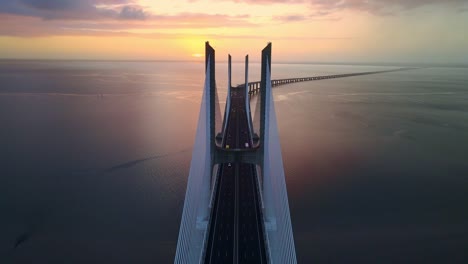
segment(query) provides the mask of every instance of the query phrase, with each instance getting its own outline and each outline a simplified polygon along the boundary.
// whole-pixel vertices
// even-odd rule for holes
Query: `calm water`
[[[83,62],[22,62],[2,61],[0,65],[0,263],[171,263],[174,257],[204,77],[203,63]],[[401,262],[466,263],[468,254],[468,68],[429,68],[408,71],[302,83],[279,87],[274,90],[292,221],[299,263],[390,263]],[[326,65],[277,64],[272,67],[273,78],[281,78],[387,69],[382,67]],[[217,75],[220,98],[225,98],[227,65],[218,63]],[[243,82],[243,64],[234,64],[234,84]],[[259,64],[251,64],[250,80],[259,80]]]

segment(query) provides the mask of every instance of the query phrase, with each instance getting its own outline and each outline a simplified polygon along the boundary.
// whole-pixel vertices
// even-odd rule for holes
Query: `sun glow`
[[[468,23],[465,1],[418,1],[413,5],[408,5],[401,1],[380,1],[387,4],[375,5],[372,1],[342,0],[346,4],[336,5],[337,1],[233,0],[218,1],[212,0],[181,0],[177,1],[161,0],[105,0],[95,1],[87,0],[75,5],[60,6],[60,1],[49,1],[51,9],[49,13],[35,8],[31,1],[13,1],[5,7],[0,4],[0,58],[46,59],[139,60],[183,60],[202,61],[204,57],[204,43],[209,40],[216,49],[218,59],[225,60],[229,52],[235,58],[242,58],[245,54],[260,56],[257,49],[270,41],[274,43],[274,59],[278,62],[312,62],[405,62],[468,63],[466,30],[464,25]],[[133,6],[121,15],[129,16],[120,18],[119,13],[127,5]],[[259,57],[251,57],[252,60],[259,61]],[[392,16],[382,15],[392,12]]]

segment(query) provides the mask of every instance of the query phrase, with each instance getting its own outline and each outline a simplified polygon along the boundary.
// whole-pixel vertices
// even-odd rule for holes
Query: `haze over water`
[[[204,64],[192,62],[102,62],[0,61],[0,213],[0,262],[29,263],[171,263],[174,257],[204,79]],[[337,263],[466,263],[468,234],[468,158],[468,68],[426,68],[406,71],[293,84],[274,88],[274,93],[298,263],[326,262]],[[388,69],[392,67],[292,64],[272,64],[272,79]],[[226,97],[227,64],[218,63],[216,77],[221,101]],[[243,82],[243,64],[233,64],[234,85]],[[259,80],[259,64],[252,63],[249,80]]]

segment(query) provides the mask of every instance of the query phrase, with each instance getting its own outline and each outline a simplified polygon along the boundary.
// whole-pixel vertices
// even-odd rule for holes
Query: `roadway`
[[[205,254],[205,263],[267,263],[264,237],[263,222],[259,200],[258,187],[255,169],[255,165],[240,163],[221,164],[215,191],[215,198],[212,209],[208,237]],[[231,88],[231,107],[227,126],[226,137],[223,147],[227,149],[241,149],[250,148],[251,136],[249,129],[247,115],[245,108],[245,87]]]

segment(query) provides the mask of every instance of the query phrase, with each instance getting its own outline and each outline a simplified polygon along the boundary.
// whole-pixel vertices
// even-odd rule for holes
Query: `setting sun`
[[[193,54],[192,53],[192,57],[199,58],[203,57],[203,54],[197,53]]]

